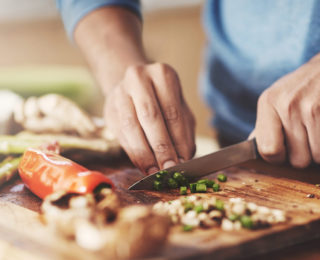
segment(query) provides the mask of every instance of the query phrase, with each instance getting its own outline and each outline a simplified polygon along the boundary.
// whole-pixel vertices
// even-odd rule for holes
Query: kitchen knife
[[[204,176],[214,172],[220,170],[245,162],[249,160],[255,159],[259,156],[258,153],[255,139],[251,139],[234,145],[229,146],[218,151],[198,158],[193,159],[166,169],[170,176],[175,172],[180,172],[189,179],[196,179]],[[153,190],[153,183],[156,179],[157,172],[138,181],[129,187],[129,190]]]

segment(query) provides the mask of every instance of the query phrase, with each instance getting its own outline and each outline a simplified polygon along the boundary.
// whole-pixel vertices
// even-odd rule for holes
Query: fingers
[[[302,124],[298,123],[297,122],[294,126],[291,124],[285,125],[286,141],[287,148],[288,152],[289,162],[290,160],[291,165],[297,168],[304,168],[308,166],[310,164],[311,160],[311,154],[310,154],[308,138],[306,130]]]
[[[113,98],[117,100],[115,107],[108,109],[108,113],[106,115],[110,117],[106,120],[108,125],[118,137],[120,143],[133,163],[143,171],[150,174],[158,170],[157,162],[147,140],[138,120],[136,113],[135,108],[130,97],[125,93],[119,89]]]
[[[149,70],[152,77],[153,84],[165,123],[178,157],[183,160],[188,160],[193,156],[195,148],[194,139],[194,124],[192,121],[192,117],[191,113],[185,105],[182,98],[181,87],[178,77],[174,71],[168,65],[162,64],[158,64],[150,66]]]
[[[126,84],[128,92],[132,98],[132,102],[135,108],[137,117],[145,135],[157,161],[159,166],[165,168],[173,166],[177,163],[177,155],[166,126],[152,83],[149,78],[139,71],[137,67],[130,78],[130,84]]]
[[[284,161],[286,157],[286,151],[284,141],[284,136],[282,128],[282,122],[279,116],[269,101],[269,94],[265,92],[260,98],[258,102],[257,116],[257,120],[256,125],[254,132],[256,137],[257,145],[259,153],[263,159],[271,163],[280,163]]]
[[[312,103],[314,102],[310,102],[310,103],[305,105],[304,108],[305,122],[304,120],[306,130],[308,135],[309,148],[310,150],[313,161],[319,164],[320,162],[320,140],[319,136],[320,130],[320,107],[318,103],[319,102]]]

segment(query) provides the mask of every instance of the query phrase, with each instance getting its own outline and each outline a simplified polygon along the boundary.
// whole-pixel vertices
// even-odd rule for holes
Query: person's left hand
[[[292,73],[286,75],[278,80],[269,88],[263,92],[258,101],[256,126],[250,137],[255,136],[257,141],[258,150],[263,159],[272,163],[278,163],[283,162],[288,158],[291,164],[297,168],[303,168],[309,165],[313,161],[320,164],[320,56],[318,55]]]

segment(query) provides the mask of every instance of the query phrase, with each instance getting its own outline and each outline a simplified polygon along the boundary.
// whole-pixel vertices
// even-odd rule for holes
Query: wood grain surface
[[[260,161],[252,161],[237,167],[228,169],[224,171],[228,176],[228,182],[221,184],[222,191],[217,193],[210,192],[201,196],[216,196],[223,200],[233,197],[240,197],[252,202],[269,207],[284,210],[289,217],[288,223],[275,226],[268,229],[253,231],[246,230],[227,232],[216,228],[186,233],[182,232],[179,227],[173,228],[166,246],[160,255],[154,257],[176,259],[180,258],[201,259],[221,259],[250,257],[311,240],[320,236],[320,189],[314,185],[320,182],[320,169],[315,166],[305,170],[295,170],[287,166],[280,167],[272,166]],[[71,241],[67,241],[54,234],[42,223],[38,213],[41,201],[29,192],[18,178],[0,189],[0,259],[102,259],[99,255],[81,249]],[[87,166],[92,169],[100,170],[107,174],[116,184],[118,193],[124,205],[128,205],[136,203],[150,204],[161,200],[165,201],[179,197],[179,192],[127,191],[127,187],[143,176],[140,172],[121,160],[112,162],[89,163]],[[315,198],[306,198],[309,193],[315,194]],[[207,177],[215,178],[216,173]]]

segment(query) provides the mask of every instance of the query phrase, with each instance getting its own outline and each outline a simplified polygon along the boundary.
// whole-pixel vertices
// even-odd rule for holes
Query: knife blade
[[[175,172],[180,172],[189,179],[194,179],[202,177],[214,172],[220,170],[257,158],[259,155],[257,149],[256,142],[255,138],[250,140],[244,141],[234,145],[229,146],[213,153],[197,158],[182,163],[166,169],[170,176]],[[135,183],[128,188],[130,190],[153,190],[153,183],[156,179],[156,175],[158,172],[154,173],[154,174],[147,176],[140,180]]]

